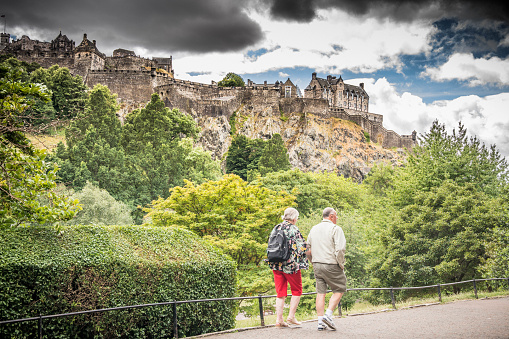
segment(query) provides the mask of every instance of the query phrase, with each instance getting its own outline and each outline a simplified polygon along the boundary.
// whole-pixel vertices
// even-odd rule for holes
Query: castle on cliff
[[[359,86],[344,83],[342,77],[327,76],[324,80],[313,73],[309,85],[305,88],[303,97],[298,88],[289,78],[284,82],[256,84],[248,79],[245,87],[230,88],[220,87],[214,82],[207,84],[175,79],[171,56],[167,58],[154,57],[150,59],[138,56],[132,51],[124,49],[115,49],[112,56],[107,56],[99,51],[95,40],[90,41],[85,33],[80,44],[75,47],[75,42],[61,33],[49,43],[31,39],[24,34],[20,40],[11,41],[9,33],[0,33],[0,54],[10,54],[26,62],[36,62],[46,68],[56,65],[68,68],[73,75],[80,75],[87,86],[91,88],[96,84],[106,85],[112,92],[117,94],[121,105],[121,115],[146,104],[153,93],[158,93],[168,108],[176,108],[194,116],[230,116],[247,102],[260,110],[270,108],[285,114],[299,113],[338,118],[355,122],[369,134],[372,140],[387,148],[396,147],[412,148],[416,141],[416,131],[409,135],[400,135],[393,131],[383,128],[383,115],[369,112],[369,97],[362,82]]]

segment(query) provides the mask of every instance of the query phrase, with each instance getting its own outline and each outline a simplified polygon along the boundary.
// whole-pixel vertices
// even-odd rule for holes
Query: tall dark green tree
[[[87,97],[87,88],[84,84],[81,76],[72,76],[67,68],[54,65],[48,69],[40,68],[32,72],[30,80],[35,83],[39,83],[43,84],[52,91],[51,99],[53,110],[47,110],[47,108],[38,106],[36,111],[40,116],[41,122],[48,122],[53,119],[68,119],[76,117],[84,109]]]
[[[122,134],[122,127],[120,121],[116,115],[119,108],[116,102],[117,96],[111,93],[107,86],[98,84],[90,91],[88,100],[86,102],[84,111],[78,114],[77,118],[66,131],[66,137],[68,145],[72,146],[76,140],[79,140],[85,137],[87,130],[91,127],[95,128],[96,137],[102,138],[109,146],[114,147],[120,146],[119,145]]]
[[[449,134],[444,126],[435,121],[431,127],[430,132],[423,135],[421,142],[409,156],[405,166],[394,170],[394,175],[388,175],[389,183],[384,185],[386,194],[381,196],[372,205],[380,208],[372,208],[366,222],[372,222],[372,248],[370,270],[374,272],[373,284],[382,286],[421,285],[448,282],[480,277],[482,263],[490,255],[486,245],[492,241],[495,230],[507,230],[509,226],[505,216],[507,209],[507,199],[501,199],[508,181],[507,162],[498,152],[495,146],[486,147],[475,137],[467,137],[465,128],[460,124],[458,129]]]
[[[239,176],[244,180],[247,180],[249,171],[258,170],[259,158],[260,160],[267,142],[261,139],[250,139],[243,135],[238,135],[233,138],[226,157],[226,172],[235,174]]]
[[[258,162],[258,169],[261,175],[265,175],[270,172],[273,172],[289,170],[291,166],[287,149],[282,139],[280,134],[274,134],[270,140],[267,143]]]

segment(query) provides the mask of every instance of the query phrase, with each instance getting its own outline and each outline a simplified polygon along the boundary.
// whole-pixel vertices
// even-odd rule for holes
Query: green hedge
[[[235,292],[236,267],[232,260],[189,231],[176,228],[129,226],[67,226],[59,229],[40,227],[1,229],[0,234],[0,320],[7,320],[96,309],[180,300],[233,297]],[[173,336],[173,305],[169,305],[43,320],[45,338],[164,338]],[[225,302],[182,304],[177,305],[178,324],[180,337],[234,328],[236,309],[235,302]],[[37,321],[23,323],[0,325],[0,338],[31,338],[37,335]]]

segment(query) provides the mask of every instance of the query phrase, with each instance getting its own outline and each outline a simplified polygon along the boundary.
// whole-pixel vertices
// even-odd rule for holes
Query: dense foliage
[[[483,272],[507,272],[507,262],[503,263],[504,251],[500,246],[504,246],[509,229],[508,206],[507,200],[508,170],[507,163],[494,146],[488,149],[476,137],[468,138],[462,124],[449,135],[444,126],[435,121],[429,132],[423,135],[420,143],[408,157],[408,163],[403,167],[388,171],[384,166],[375,168],[365,182],[372,192],[377,191],[375,203],[366,207],[366,221],[372,230],[366,231],[372,241],[368,250],[371,260],[368,267],[372,273],[372,285],[377,286],[412,286],[451,282],[480,277]]]
[[[79,226],[70,226],[57,229],[44,227],[12,228],[0,232],[0,319],[11,319],[35,317],[41,314],[53,314],[131,305],[206,298],[225,298],[234,296],[235,280],[235,263],[195,235],[188,231],[177,228],[153,228],[137,226],[111,226],[107,227]],[[44,320],[44,336],[53,338],[116,337],[143,338],[150,337],[172,337],[173,308],[169,305],[132,310],[106,312],[67,318]],[[232,328],[237,310],[233,303],[226,302],[185,304],[177,305],[179,337],[188,336]],[[37,337],[37,322],[27,322],[0,326],[1,338]]]
[[[290,169],[291,167],[287,150],[281,137],[279,134],[274,134],[271,139],[266,141],[262,139],[251,139],[243,135],[237,135],[233,137],[232,142],[228,150],[226,161],[226,172],[235,174],[239,176],[244,180],[251,181],[258,176],[273,172],[282,171]]]
[[[72,76],[67,68],[61,68],[57,64],[47,69],[39,68],[30,74],[30,81],[34,83],[42,84],[51,91],[51,105],[45,105],[39,102],[34,107],[33,112],[35,117],[34,122],[38,124],[43,123],[49,123],[54,120],[69,119],[76,117],[84,108],[87,96],[86,90],[87,88],[84,84],[81,76]]]
[[[51,94],[44,86],[32,83],[28,80],[29,76],[28,71],[34,67],[11,58],[0,63],[0,208],[0,227],[20,224],[24,222],[36,222],[40,223],[71,219],[78,209],[77,201],[71,201],[54,193],[56,174],[58,168],[54,165],[45,161],[46,152],[34,148],[25,134],[34,130],[29,118],[31,108],[35,102],[48,102]],[[45,205],[40,202],[43,195],[49,203]]]
[[[218,86],[221,87],[244,87],[245,83],[241,76],[238,75],[234,73],[230,72],[220,81],[218,82]]]
[[[65,223],[69,225],[130,225],[134,223],[128,206],[124,203],[120,201],[116,201],[106,190],[98,188],[89,182],[88,181],[81,191],[73,193],[70,197],[71,199],[79,201],[82,208],[72,220]]]
[[[170,198],[154,201],[151,208],[145,209],[148,213],[146,217],[151,224],[158,226],[179,226],[191,230],[228,254],[236,261],[240,269],[244,271],[258,271],[261,262],[265,255],[267,239],[274,225],[281,221],[280,217],[288,206],[292,206],[295,197],[287,193],[274,191],[255,185],[250,185],[237,176],[230,174],[217,181],[209,181],[197,186],[187,180],[185,187],[176,187],[171,190]],[[239,293],[249,295],[258,292],[241,280],[239,284]]]
[[[100,188],[107,190],[116,200],[121,201],[130,206],[135,222],[141,223],[142,215],[138,206],[142,206],[159,197],[168,197],[170,188],[182,184],[185,178],[202,182],[207,179],[214,179],[221,176],[219,163],[212,160],[210,155],[200,148],[195,148],[190,139],[182,139],[182,136],[196,137],[198,130],[192,118],[175,109],[170,111],[155,93],[146,107],[128,114],[123,127],[116,115],[118,109],[115,96],[111,94],[107,87],[98,84],[90,92],[85,111],[71,125],[66,134],[67,146],[59,143],[54,159],[62,168],[59,174],[62,182],[72,186],[75,190],[81,190],[87,181]]]

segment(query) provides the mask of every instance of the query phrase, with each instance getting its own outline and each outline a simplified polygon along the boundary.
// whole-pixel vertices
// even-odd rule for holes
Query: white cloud
[[[339,74],[342,69],[357,72],[370,72],[387,68],[398,68],[402,66],[399,56],[403,54],[416,54],[429,52],[428,36],[433,29],[427,22],[398,23],[387,20],[382,21],[368,18],[357,18],[338,10],[319,11],[318,18],[309,23],[291,23],[284,21],[276,21],[256,12],[248,13],[251,19],[264,28],[265,39],[248,50],[256,50],[264,48],[269,51],[255,59],[246,57],[247,50],[235,53],[212,53],[205,55],[174,56],[174,62],[176,75],[189,80],[209,82],[220,77],[228,72],[242,73],[261,73],[271,70],[296,67],[309,67],[317,71]],[[187,72],[211,72],[208,78],[188,77]]]
[[[414,129],[420,134],[428,132],[435,118],[451,132],[453,128],[457,128],[460,121],[464,124],[469,135],[476,136],[487,146],[495,144],[502,155],[509,158],[509,117],[506,113],[509,102],[509,93],[504,93],[483,97],[474,95],[462,96],[452,100],[436,101],[430,104],[425,104],[420,97],[407,93],[399,94],[386,78],[376,80],[372,79],[349,80],[350,84],[359,81],[365,82],[365,87],[370,96],[370,111],[374,113],[383,114],[385,128],[393,130],[399,134],[410,134]]]
[[[446,63],[436,68],[428,68],[422,74],[422,76],[427,76],[436,81],[455,80],[469,81],[470,86],[484,85],[490,83],[505,85],[509,85],[509,59],[501,59],[497,57],[487,58],[480,58],[476,59],[472,54],[458,53],[452,55]]]

